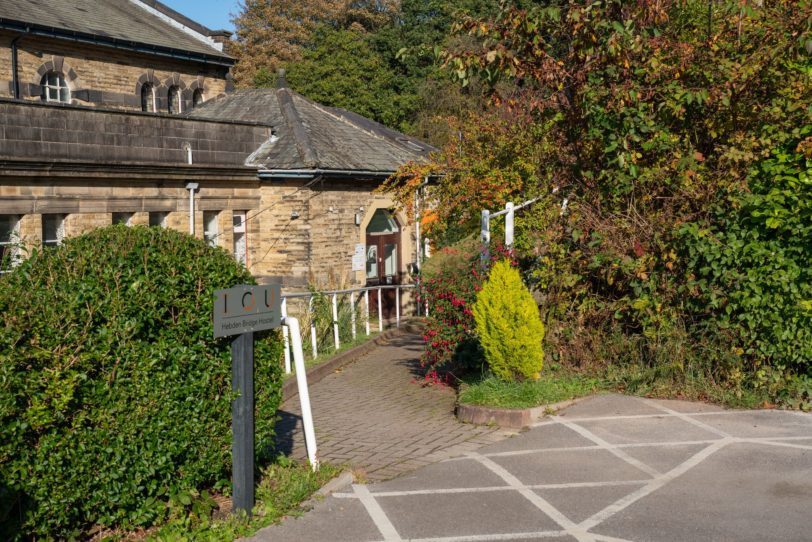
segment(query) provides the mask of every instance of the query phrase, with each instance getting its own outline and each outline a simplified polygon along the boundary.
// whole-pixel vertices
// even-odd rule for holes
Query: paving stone
[[[479,447],[482,440],[466,445],[470,440],[493,435],[487,442],[492,442],[511,434],[496,428],[475,426],[459,423],[454,415],[455,393],[449,388],[423,387],[413,381],[420,371],[418,361],[422,348],[422,339],[414,335],[402,335],[391,340],[389,345],[377,348],[364,357],[310,386],[310,396],[320,460],[339,464],[346,464],[364,469],[369,480],[382,480],[403,472],[407,467],[399,467],[398,471],[387,470],[390,466],[414,459],[437,461]],[[298,396],[280,406],[281,419],[277,427],[277,450],[300,459],[306,458]],[[414,469],[426,463],[414,463]]]

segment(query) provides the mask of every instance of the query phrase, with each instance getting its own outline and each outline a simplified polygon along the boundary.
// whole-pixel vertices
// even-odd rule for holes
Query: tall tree
[[[368,1],[364,0],[245,0],[241,12],[233,18],[237,37],[229,44],[229,52],[239,60],[233,70],[237,84],[241,86],[254,86],[257,73],[261,70],[272,73],[280,66],[301,60],[303,49],[312,46],[315,30],[323,25],[335,28],[351,28],[358,31],[374,30],[386,24],[398,10],[397,0]]]

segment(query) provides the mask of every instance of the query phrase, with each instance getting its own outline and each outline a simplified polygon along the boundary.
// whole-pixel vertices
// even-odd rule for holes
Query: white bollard
[[[505,230],[505,247],[510,248],[514,243],[514,219],[515,215],[514,206],[512,202],[508,202],[506,205]]]
[[[354,342],[357,336],[356,331],[356,315],[355,300],[355,296],[354,292],[350,292],[351,316],[351,335]]]
[[[382,288],[378,287],[378,310],[379,328],[379,332],[383,332],[382,306]]]
[[[309,302],[308,308],[310,316],[310,334],[311,338],[312,356],[314,360],[318,355],[317,336],[317,332],[315,319],[315,315],[313,311],[313,296],[311,296]]]
[[[283,320],[283,324],[290,328],[293,345],[293,355],[296,372],[297,385],[301,406],[306,448],[309,461],[314,471],[319,470],[319,462],[314,427],[307,383],[300,327],[297,318],[285,317]]]
[[[400,288],[399,286],[395,288],[396,292],[396,327],[400,328],[399,327],[400,321]]]
[[[282,328],[283,335],[284,353],[285,373],[288,374],[291,372],[290,345],[289,338],[289,331],[288,326],[283,325]],[[287,317],[287,300],[283,297],[281,304],[281,313],[283,320]]]
[[[369,310],[369,291],[368,289],[364,291],[365,301],[365,327],[366,335],[369,336],[370,334]]]
[[[337,298],[337,294],[334,293],[332,297],[332,310],[333,322],[334,338],[335,348],[337,352],[340,348],[339,327],[338,319]]]

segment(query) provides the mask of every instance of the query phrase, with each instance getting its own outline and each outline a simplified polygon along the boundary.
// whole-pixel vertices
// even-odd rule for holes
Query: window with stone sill
[[[42,214],[42,233],[43,231],[42,244],[45,247],[54,247],[60,245],[65,237],[64,229],[65,215],[61,214]]]
[[[141,108],[143,112],[149,112],[153,113],[157,112],[157,102],[155,86],[150,83],[145,83],[141,88]]]
[[[235,259],[244,265],[246,265],[247,260],[246,219],[246,211],[234,211],[233,216],[233,251]]]
[[[0,274],[8,272],[12,266],[16,263],[18,252],[17,253],[19,238],[19,225],[20,217],[17,215],[0,215]]]
[[[205,100],[202,88],[194,89],[192,103],[193,107],[197,107],[202,104]]]
[[[51,71],[42,76],[41,83],[41,96],[42,100],[47,102],[70,103],[70,90],[64,76],[61,72]]]
[[[168,110],[170,114],[177,115],[182,113],[182,103],[180,90],[178,86],[171,86],[168,90]]]

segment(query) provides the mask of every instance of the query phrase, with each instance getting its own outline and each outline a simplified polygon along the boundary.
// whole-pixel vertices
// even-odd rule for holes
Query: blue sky
[[[212,29],[225,29],[233,31],[233,26],[231,22],[231,15],[237,13],[240,8],[240,0],[162,0],[163,3],[186,16]]]

